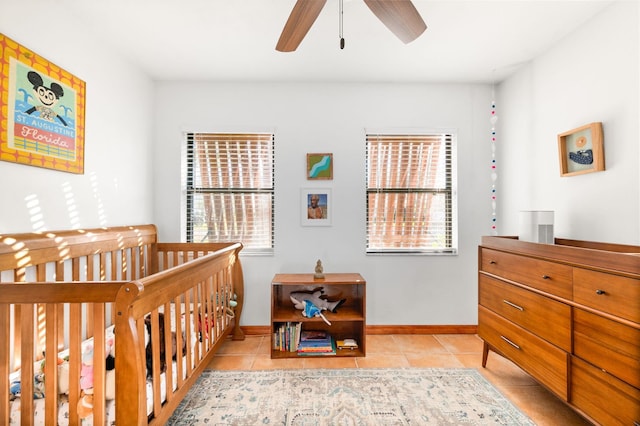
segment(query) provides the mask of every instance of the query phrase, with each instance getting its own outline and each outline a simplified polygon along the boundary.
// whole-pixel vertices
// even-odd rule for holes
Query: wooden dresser
[[[561,239],[556,239],[554,244],[542,244],[520,241],[514,237],[483,237],[479,250],[479,317],[478,334],[484,341],[483,368],[491,350],[511,360],[590,421],[604,425],[640,425],[640,247]]]

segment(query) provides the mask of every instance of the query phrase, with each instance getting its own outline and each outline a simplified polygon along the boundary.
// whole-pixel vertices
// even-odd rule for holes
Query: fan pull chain
[[[345,41],[343,35],[343,0],[339,0],[339,29],[340,45],[340,49],[344,49],[345,45]]]

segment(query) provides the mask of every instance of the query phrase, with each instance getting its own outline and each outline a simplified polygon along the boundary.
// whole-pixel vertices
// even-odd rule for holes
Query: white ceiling
[[[276,52],[275,44],[296,0],[59,0],[65,7],[65,11],[84,21],[92,33],[110,44],[155,79],[164,80],[390,82],[499,82],[523,64],[549,49],[558,41],[600,12],[612,0],[450,0],[446,1],[412,0],[428,27],[421,37],[406,46],[390,32],[360,0],[344,0],[344,24],[345,50],[339,49],[339,0],[329,0],[297,51],[288,53]]]

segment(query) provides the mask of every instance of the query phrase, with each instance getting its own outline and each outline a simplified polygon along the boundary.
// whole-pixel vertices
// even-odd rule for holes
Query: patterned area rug
[[[408,368],[404,369],[307,369],[252,371],[205,371],[176,410],[168,424],[175,425],[284,425],[291,426],[336,425],[535,425],[532,421],[514,406],[475,369]]]

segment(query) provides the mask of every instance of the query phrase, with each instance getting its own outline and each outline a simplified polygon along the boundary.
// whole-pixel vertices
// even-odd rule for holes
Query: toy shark
[[[304,317],[308,317],[309,318],[318,316],[322,318],[330,327],[331,323],[325,316],[324,316],[319,308],[315,306],[312,302],[308,300],[304,300],[303,302],[304,306],[302,313]]]
[[[328,310],[334,313],[337,312],[338,307],[345,303],[346,299],[331,302],[327,300],[322,287],[319,287],[312,291],[298,291],[290,293],[290,298],[296,309],[303,310],[304,312],[305,306],[304,301],[308,300],[320,310]]]

